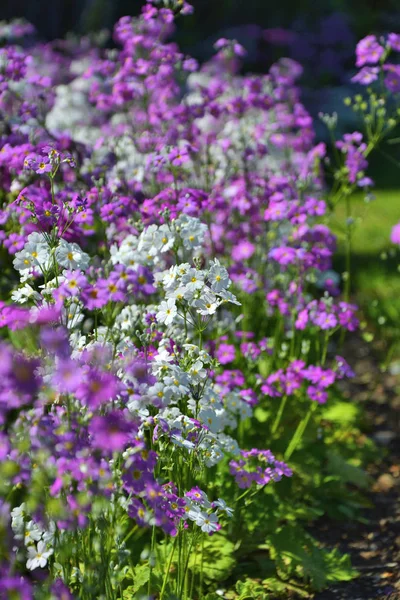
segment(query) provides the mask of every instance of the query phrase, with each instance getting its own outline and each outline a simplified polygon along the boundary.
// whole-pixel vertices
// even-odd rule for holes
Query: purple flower
[[[376,36],[370,35],[359,41],[356,47],[356,64],[358,68],[366,64],[374,64],[378,63],[384,52],[384,48],[378,43]]]
[[[313,323],[319,327],[323,330],[327,330],[336,327],[338,321],[334,314],[322,311],[316,314],[312,319]]]
[[[87,286],[83,291],[81,295],[84,305],[90,310],[101,308],[107,304],[109,300],[109,295],[106,286],[100,287],[99,285],[96,284]]]
[[[339,379],[341,379],[345,377],[347,377],[351,378],[355,376],[354,372],[343,357],[336,355],[335,358],[337,365],[337,370],[336,372]]]
[[[276,261],[280,264],[284,266],[294,263],[296,259],[297,254],[295,249],[287,246],[275,248],[269,252],[269,257]]]
[[[104,416],[99,416],[93,417],[89,425],[89,429],[92,444],[95,448],[107,450],[112,452],[117,451],[122,451],[128,443],[137,430],[137,426],[131,421],[126,419],[126,416],[121,412],[113,411]]]
[[[391,231],[390,238],[391,242],[395,244],[399,244],[400,246],[400,223],[399,223],[394,226],[393,227]]]
[[[116,396],[121,386],[119,381],[113,374],[109,373],[103,372],[95,368],[90,368],[87,372],[84,379],[79,385],[76,391],[76,396],[84,403],[94,409],[100,407],[101,405],[110,401]]]
[[[390,64],[384,64],[383,68],[387,73],[384,80],[384,84],[389,91],[393,93],[400,93],[400,65]]]
[[[323,389],[320,388],[316,386],[309,386],[307,389],[307,393],[311,400],[315,401],[321,404],[322,404],[326,403],[328,396],[327,392]]]
[[[233,362],[235,359],[236,352],[235,351],[235,347],[230,344],[221,343],[216,352],[216,356],[218,360],[221,364],[227,364]]]
[[[59,600],[74,600],[74,598],[71,592],[70,592],[68,588],[61,579],[57,579],[52,585],[51,587],[51,591],[55,598]]]
[[[392,50],[399,52],[400,52],[400,34],[393,33],[389,33],[388,36],[388,44]]]
[[[233,247],[232,252],[232,256],[233,260],[238,261],[245,260],[249,258],[253,255],[255,251],[255,247],[252,243],[247,240],[243,240]]]
[[[0,570],[0,598],[9,599],[14,598],[18,600],[33,600],[34,597],[33,593],[33,589],[28,581],[23,577],[19,575],[11,575],[3,574]]]
[[[304,330],[309,320],[309,317],[307,309],[302,309],[298,314],[295,324],[296,329],[300,330]]]
[[[372,83],[378,79],[379,69],[378,67],[371,67],[367,66],[362,68],[356,75],[351,78],[351,82],[359,83],[363,85],[368,85]]]
[[[304,372],[305,377],[310,381],[315,384],[322,388],[328,387],[334,383],[335,379],[335,374],[333,370],[327,369],[323,369],[322,367],[310,365]]]
[[[74,393],[79,386],[84,376],[83,368],[74,360],[68,359],[57,361],[56,366],[52,380],[53,384],[60,393]]]

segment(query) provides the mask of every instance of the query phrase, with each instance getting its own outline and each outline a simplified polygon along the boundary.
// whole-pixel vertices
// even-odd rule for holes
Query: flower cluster
[[[328,228],[324,178],[325,144],[316,144],[312,120],[301,101],[297,82],[302,67],[292,59],[281,59],[264,75],[240,75],[240,61],[245,51],[237,41],[222,39],[215,44],[216,56],[201,66],[169,40],[175,17],[192,12],[187,1],[149,1],[138,18],[120,18],[114,29],[115,50],[87,41],[67,41],[25,48],[14,45],[14,38],[32,33],[27,25],[17,24],[0,35],[10,41],[0,52],[0,236],[6,276],[0,301],[0,458],[0,531],[8,532],[0,542],[0,593],[25,597],[119,597],[135,578],[135,569],[148,565],[147,592],[188,598],[188,583],[204,585],[184,548],[201,548],[203,562],[205,539],[233,534],[241,512],[239,488],[271,486],[294,473],[272,445],[289,401],[292,423],[328,400],[330,386],[353,373],[343,358],[330,356],[339,335],[357,330],[356,307],[341,296],[341,277],[331,270],[336,238]],[[335,144],[344,161],[342,175],[350,185],[365,187],[367,145],[356,131]],[[387,50],[376,40],[368,40],[358,47],[358,66],[376,65]],[[256,445],[257,408],[267,422],[266,448],[242,450]],[[399,43],[392,33],[387,42],[395,52]],[[291,452],[302,442],[296,433]]]

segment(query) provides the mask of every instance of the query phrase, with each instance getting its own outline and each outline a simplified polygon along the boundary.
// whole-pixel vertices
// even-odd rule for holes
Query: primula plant
[[[193,11],[189,3],[172,1],[146,3],[139,18],[123,17],[114,28],[115,50],[105,50],[87,39],[31,46],[19,43],[32,29],[24,22],[0,26],[0,197],[1,201],[0,406],[0,598],[160,599],[265,598],[292,590],[300,594],[355,576],[347,556],[320,547],[305,526],[320,516],[355,518],[364,501],[360,491],[367,479],[361,467],[374,451],[370,444],[357,454],[356,410],[341,397],[343,381],[354,373],[341,354],[341,342],[358,329],[357,307],[350,300],[350,257],[343,298],[338,275],[330,269],[336,241],[327,224],[332,207],[356,188],[372,186],[365,174],[366,160],[375,143],[395,126],[396,118],[385,120],[384,100],[371,92],[366,142],[357,131],[334,143],[338,161],[330,194],[325,180],[326,146],[315,142],[312,119],[300,101],[300,64],[282,58],[266,75],[239,75],[244,49],[236,40],[219,39],[213,59],[201,66],[169,40],[175,20]],[[398,51],[397,35],[391,34],[386,43],[368,37],[357,46],[358,81],[368,84],[382,74],[385,88],[394,93],[396,67],[386,61],[390,49]],[[257,564],[259,555],[266,555],[266,565]]]

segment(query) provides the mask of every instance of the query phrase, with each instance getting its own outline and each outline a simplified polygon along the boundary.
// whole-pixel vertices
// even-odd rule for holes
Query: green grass
[[[367,320],[371,324],[384,344],[387,351],[400,359],[400,346],[397,341],[400,337],[400,251],[390,243],[390,233],[393,226],[400,221],[400,190],[380,190],[375,193],[376,199],[366,205],[363,194],[357,194],[351,199],[352,213],[355,220],[352,237],[352,297],[362,309]],[[340,273],[345,270],[345,227],[346,213],[344,204],[337,206],[329,224],[338,239],[338,250],[334,263],[335,269]]]
[[[369,256],[379,254],[390,247],[390,234],[392,226],[400,221],[400,190],[383,190],[375,193],[376,199],[368,203],[364,202],[364,194],[356,194],[351,198],[352,213],[355,219],[353,238],[353,251],[356,255]],[[345,207],[343,202],[337,206],[331,220],[332,227],[339,237],[339,251],[343,246],[343,239],[345,227]]]

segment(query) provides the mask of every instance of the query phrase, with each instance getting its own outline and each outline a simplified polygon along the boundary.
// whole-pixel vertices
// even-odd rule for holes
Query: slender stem
[[[275,434],[277,430],[281,420],[285,406],[287,402],[288,396],[289,395],[285,394],[282,397],[280,404],[279,409],[272,427],[271,430],[271,434]]]
[[[204,544],[205,536],[203,532],[202,536],[201,545],[201,560],[200,573],[199,594],[199,600],[202,600],[203,594],[203,587],[204,567]]]
[[[160,599],[158,600],[162,600],[169,577],[170,570],[173,558],[175,551],[178,538],[178,534],[174,540],[173,546],[169,557],[167,568],[165,573],[163,582],[160,594]]]
[[[188,570],[189,562],[191,555],[191,551],[192,549],[195,536],[193,532],[192,531],[191,539],[188,550],[185,562],[182,579],[181,596],[181,598],[187,599],[188,577]]]
[[[304,418],[301,420],[287,449],[284,456],[285,461],[289,460],[289,459],[298,446],[302,438],[306,428],[312,415],[317,407],[317,403],[313,403]]]
[[[196,542],[194,554],[194,562],[193,566],[191,582],[189,596],[189,600],[193,598],[193,594],[195,578],[196,569],[197,555],[197,539]]]
[[[345,299],[348,303],[350,297],[351,281],[351,263],[352,241],[352,234],[351,211],[351,204],[350,199],[348,195],[346,195],[346,271],[345,294]]]
[[[151,585],[153,566],[154,547],[155,545],[155,529],[156,531],[155,525],[153,525],[152,530],[151,544],[150,559],[149,563],[150,567],[149,577],[148,586],[148,595],[150,598],[151,594]]]

